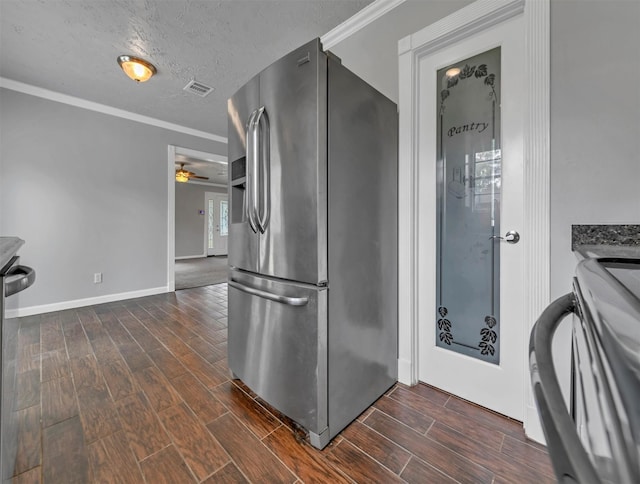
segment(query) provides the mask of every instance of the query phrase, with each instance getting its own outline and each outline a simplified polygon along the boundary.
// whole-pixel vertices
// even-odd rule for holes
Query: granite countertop
[[[592,258],[629,258],[640,259],[640,225],[572,225],[572,249],[576,254],[579,259]]]
[[[0,237],[0,269],[4,268],[4,267],[17,252],[22,245],[25,244],[23,240],[17,237]]]

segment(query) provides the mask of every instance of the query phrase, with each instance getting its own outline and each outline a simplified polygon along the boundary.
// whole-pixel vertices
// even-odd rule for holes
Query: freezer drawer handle
[[[246,293],[284,304],[294,306],[305,306],[308,302],[308,297],[291,297],[278,295],[242,284],[232,279],[228,284],[228,285]]]
[[[19,276],[21,277],[8,281],[6,281],[4,290],[6,298],[28,288],[35,282],[35,277],[36,275],[35,270],[27,266],[18,265],[10,269],[5,275],[6,278],[13,276]]]

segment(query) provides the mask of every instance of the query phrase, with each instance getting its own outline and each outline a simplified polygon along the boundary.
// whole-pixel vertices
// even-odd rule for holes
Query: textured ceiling
[[[253,75],[294,48],[329,31],[369,4],[373,0],[166,0],[0,0],[0,76],[5,78],[226,137],[226,100]],[[119,54],[139,55],[157,66],[158,74],[144,84],[138,84],[126,77],[117,64],[116,59]],[[205,98],[183,91],[183,87],[193,78],[216,89]]]

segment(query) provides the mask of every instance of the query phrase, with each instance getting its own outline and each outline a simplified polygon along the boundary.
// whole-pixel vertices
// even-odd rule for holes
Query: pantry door
[[[417,67],[419,191],[419,230],[418,379],[519,421],[524,417],[525,354],[524,335],[528,326],[523,319],[523,244],[520,240],[523,223],[523,136],[526,95],[524,88],[524,40],[522,14],[420,57]]]

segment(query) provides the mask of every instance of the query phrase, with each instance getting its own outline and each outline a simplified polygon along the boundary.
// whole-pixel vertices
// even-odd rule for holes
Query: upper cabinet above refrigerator
[[[282,279],[317,284],[327,282],[327,56],[322,52],[319,40],[315,39],[284,57],[260,73],[229,100],[229,157],[231,164],[231,220],[232,240],[241,241],[238,245],[229,248],[229,262],[232,267]]]

